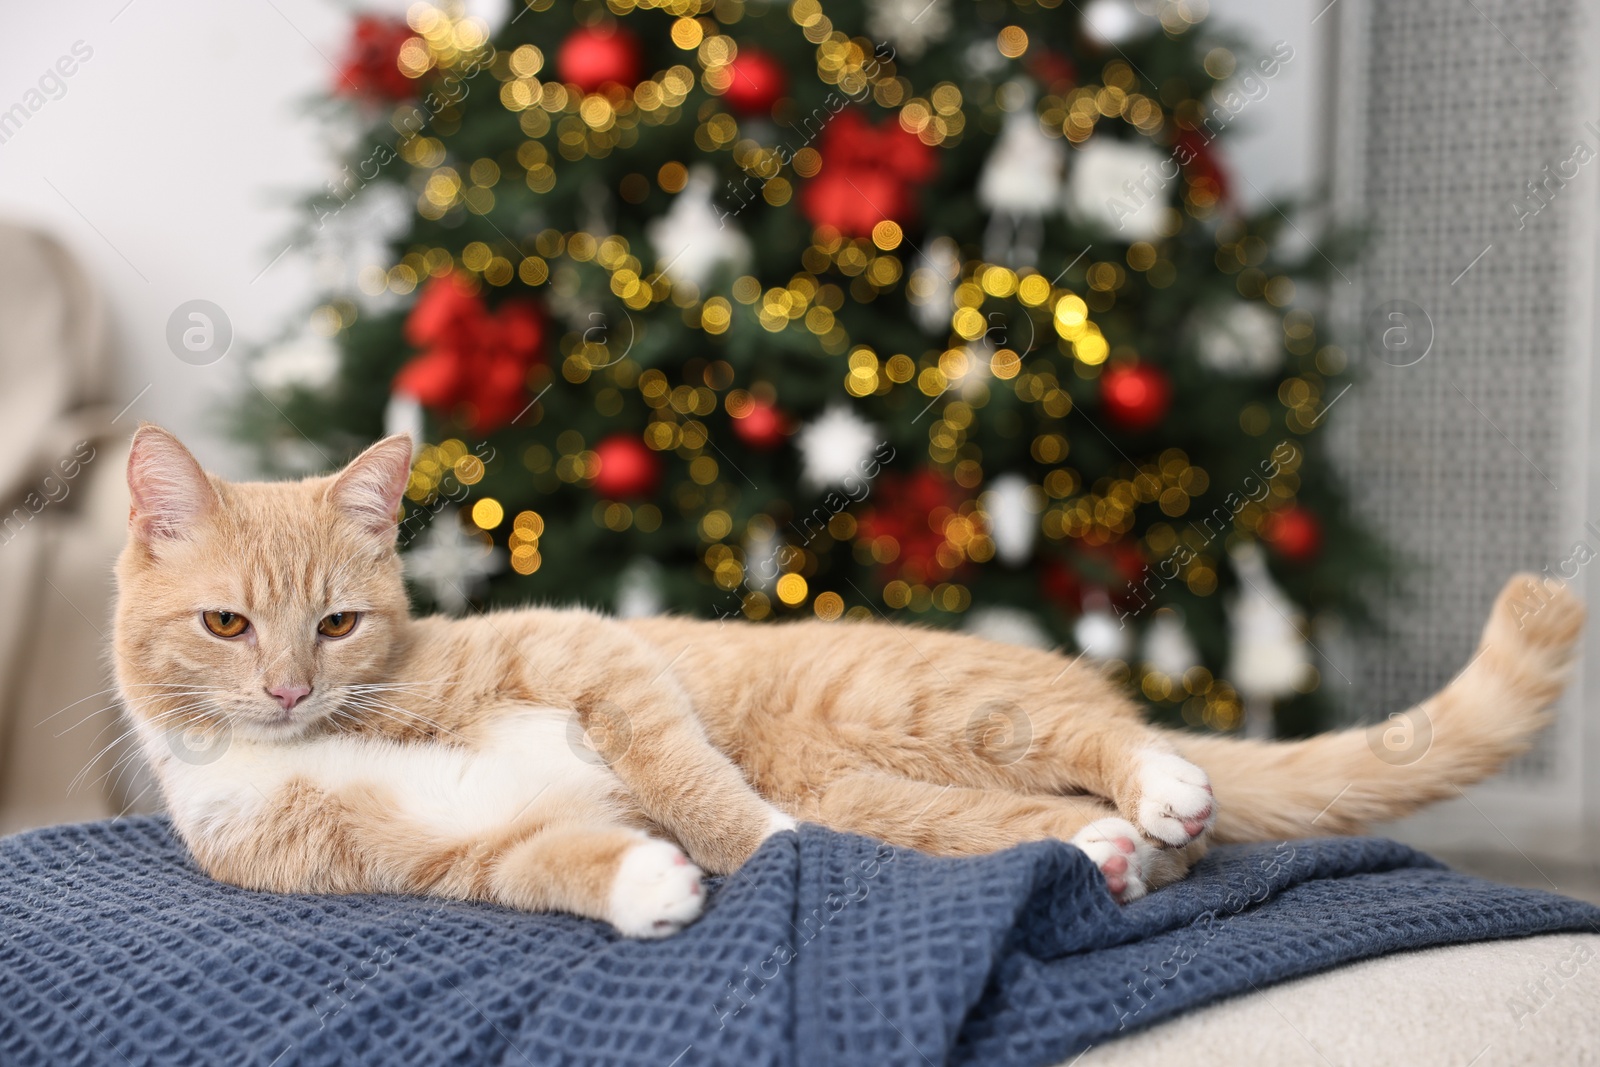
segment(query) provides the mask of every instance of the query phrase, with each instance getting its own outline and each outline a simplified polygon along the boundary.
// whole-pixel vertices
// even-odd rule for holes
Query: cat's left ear
[[[330,491],[330,499],[345,515],[371,533],[387,540],[395,536],[400,505],[408,481],[411,467],[412,439],[403,434],[385,438],[371,446],[349,464],[337,477]]]

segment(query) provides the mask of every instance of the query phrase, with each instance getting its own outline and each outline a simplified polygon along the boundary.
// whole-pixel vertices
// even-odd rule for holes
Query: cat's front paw
[[[675,933],[699,917],[705,904],[701,870],[692,864],[679,848],[667,842],[650,839],[628,849],[620,861],[610,895],[608,917],[613,926],[625,936],[640,938],[661,938]]]
[[[1138,791],[1135,816],[1138,824],[1150,837],[1175,847],[1183,846],[1212,827],[1216,817],[1216,808],[1208,775],[1197,766],[1175,754],[1152,749],[1141,752],[1136,758],[1134,776]]]
[[[1145,896],[1149,888],[1146,881],[1147,868],[1158,851],[1146,841],[1136,826],[1121,817],[1106,817],[1086,825],[1071,839],[1070,844],[1084,852],[1099,868],[1113,897],[1120,903],[1125,904]]]

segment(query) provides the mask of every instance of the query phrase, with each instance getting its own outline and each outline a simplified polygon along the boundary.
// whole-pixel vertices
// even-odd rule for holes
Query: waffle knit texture
[[[597,921],[414,897],[281,895],[241,890],[205,878],[161,818],[135,818],[33,831],[0,842],[0,1064],[40,1064],[516,1064],[761,1065],[962,1063],[1038,1067],[1209,1002],[1358,959],[1431,945],[1600,928],[1600,908],[1550,894],[1496,885],[1450,872],[1422,854],[1382,838],[1328,839],[1216,848],[1184,882],[1119,908],[1088,858],[1064,844],[1040,843],[977,859],[937,859],[809,825],[770,839],[743,870],[715,886],[706,916],[672,939],[625,941]]]

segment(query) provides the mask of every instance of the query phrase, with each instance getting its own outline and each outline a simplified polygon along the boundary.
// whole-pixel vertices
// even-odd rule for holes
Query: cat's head
[[[117,563],[114,664],[126,705],[141,724],[168,732],[201,727],[272,740],[291,738],[327,718],[357,686],[384,681],[404,642],[410,613],[395,543],[399,505],[410,471],[411,443],[404,436],[385,438],[334,475],[280,483],[231,483],[205,472],[173,434],[147,424],[133,438],[127,473],[131,500],[128,541]]]

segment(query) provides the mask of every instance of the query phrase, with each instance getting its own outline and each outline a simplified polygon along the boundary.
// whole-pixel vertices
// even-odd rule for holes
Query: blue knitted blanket
[[[1504,887],[1452,873],[1412,849],[1381,839],[1331,839],[1215,849],[1186,881],[1122,909],[1112,902],[1089,860],[1068,846],[1041,843],[974,860],[936,859],[811,826],[771,839],[744,869],[715,888],[707,915],[675,938],[653,942],[622,941],[601,924],[565,916],[529,915],[494,906],[403,897],[271,895],[214,884],[200,873],[162,819],[143,818],[40,830],[0,842],[0,1064],[151,1064],[635,1064],[658,1067],[698,1064],[924,1064],[1045,1065],[1207,1002],[1353,960],[1412,947],[1600,927],[1600,909],[1553,895]]]

